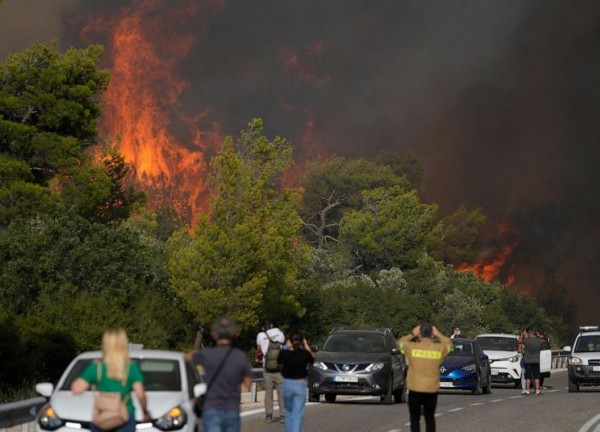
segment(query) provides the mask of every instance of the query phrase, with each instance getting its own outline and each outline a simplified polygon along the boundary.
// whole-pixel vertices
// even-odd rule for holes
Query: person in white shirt
[[[271,320],[265,320],[261,327],[261,332],[258,333],[256,340],[257,347],[263,354],[261,363],[265,368],[263,372],[264,377],[266,422],[270,424],[273,420],[273,389],[277,391],[279,414],[280,412],[280,423],[285,423],[285,416],[283,406],[281,388],[283,379],[280,370],[269,367],[266,363],[269,344],[273,342],[284,345],[285,341],[285,337],[282,331],[275,326]]]

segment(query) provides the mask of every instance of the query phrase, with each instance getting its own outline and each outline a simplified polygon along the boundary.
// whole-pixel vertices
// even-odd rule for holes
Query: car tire
[[[399,389],[395,391],[394,392],[393,397],[394,395],[394,402],[397,403],[403,403],[407,402],[407,390],[404,386]]]
[[[390,376],[388,387],[386,394],[382,395],[381,396],[381,403],[386,405],[395,403],[394,402],[393,389],[393,378],[394,377]]]
[[[472,390],[472,394],[475,395],[480,395],[482,394],[481,377],[479,374],[476,379],[475,387]]]
[[[568,392],[570,393],[579,392],[579,385],[578,385],[572,381],[570,377],[568,379]]]
[[[491,377],[488,373],[488,380],[486,384],[483,388],[483,394],[490,394],[492,393],[491,384]]]
[[[337,394],[325,394],[325,401],[329,403],[334,403],[336,399]]]
[[[319,402],[320,400],[320,395],[317,393],[309,392],[308,399],[309,402]]]

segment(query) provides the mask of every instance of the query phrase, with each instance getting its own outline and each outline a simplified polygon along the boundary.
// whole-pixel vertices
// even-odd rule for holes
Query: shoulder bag
[[[122,425],[129,420],[129,413],[127,407],[127,402],[129,398],[129,392],[122,400],[120,392],[98,392],[95,397],[93,410],[92,423],[102,430],[110,430]],[[98,386],[102,377],[102,363],[98,362]],[[127,373],[121,385],[125,385],[129,372],[129,365],[127,365]]]
[[[217,377],[220,373],[224,366],[228,357],[232,351],[234,347],[230,347],[211,379],[208,383],[205,393],[199,396],[195,399],[193,409],[196,417],[201,418],[203,414],[203,406],[205,401],[206,395],[215,381]]]

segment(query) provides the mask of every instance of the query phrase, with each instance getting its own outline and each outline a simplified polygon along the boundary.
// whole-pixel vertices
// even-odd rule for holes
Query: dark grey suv
[[[381,397],[381,402],[385,404],[406,402],[406,374],[407,368],[405,360],[399,349],[390,329],[366,329],[336,328],[330,333],[322,347],[316,354],[315,361],[309,371],[308,381],[309,401],[318,402],[322,393],[327,402],[334,402],[337,395],[377,395]]]

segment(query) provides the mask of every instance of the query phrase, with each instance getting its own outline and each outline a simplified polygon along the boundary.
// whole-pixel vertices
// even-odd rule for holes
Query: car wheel
[[[476,380],[475,386],[472,390],[472,394],[475,395],[481,395],[482,393],[481,379],[480,375],[477,375]]]
[[[393,397],[394,395],[394,402],[397,403],[405,403],[407,400],[407,390],[405,387],[401,387],[401,388],[395,391],[394,392]]]
[[[486,384],[483,388],[483,394],[491,394],[492,390],[491,389],[491,377],[488,373],[488,379]]]
[[[335,402],[337,394],[325,394],[325,401],[331,403]]]
[[[568,389],[569,393],[578,392],[579,392],[579,385],[578,385],[572,381],[570,377],[568,379]]]
[[[392,404],[394,403],[393,390],[393,378],[394,377],[390,376],[388,387],[386,394],[382,395],[381,396],[381,403],[384,404]]]
[[[320,395],[317,393],[309,392],[308,399],[309,402],[319,402],[320,400]]]

